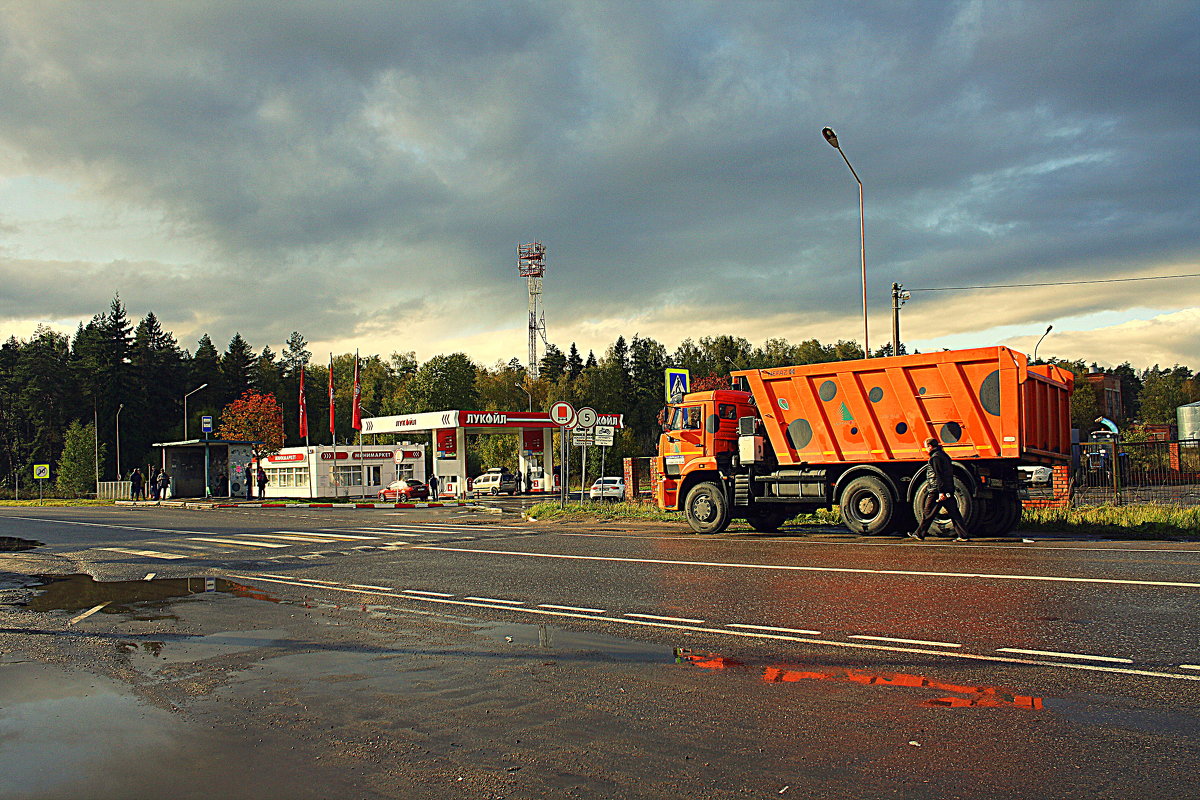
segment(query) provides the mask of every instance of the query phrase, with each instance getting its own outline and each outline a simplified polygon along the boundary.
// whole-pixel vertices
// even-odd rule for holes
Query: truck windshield
[[[672,430],[700,429],[701,425],[701,413],[700,407],[673,407],[670,426]]]

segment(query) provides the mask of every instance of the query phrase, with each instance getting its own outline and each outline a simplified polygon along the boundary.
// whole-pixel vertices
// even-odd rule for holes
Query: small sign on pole
[[[213,430],[213,416],[202,416],[201,423],[202,432],[209,435]]]
[[[596,426],[593,430],[593,441],[596,446],[609,447],[614,445],[615,427],[611,426]]]
[[[48,480],[50,477],[50,464],[35,464],[33,467],[33,474],[35,479],[40,480]]]
[[[665,372],[665,386],[666,402],[671,403],[681,403],[684,395],[689,391],[690,381],[690,374],[688,369],[667,368]]]

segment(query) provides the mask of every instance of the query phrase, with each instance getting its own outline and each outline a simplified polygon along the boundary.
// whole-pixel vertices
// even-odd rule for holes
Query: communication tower
[[[544,312],[538,311],[539,299],[542,292],[542,281],[545,270],[545,246],[539,242],[531,242],[517,244],[517,263],[519,274],[528,280],[528,374],[535,381],[538,377],[537,341],[539,337],[546,343]]]

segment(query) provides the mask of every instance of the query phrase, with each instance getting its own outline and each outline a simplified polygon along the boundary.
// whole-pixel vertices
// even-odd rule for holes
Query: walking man
[[[429,494],[431,500],[435,500],[439,498],[438,489],[439,482],[436,475],[430,475],[428,480]]]
[[[954,496],[955,489],[952,462],[937,440],[931,437],[925,440],[924,448],[929,457],[927,481],[928,488],[923,507],[923,517],[916,531],[907,534],[912,538],[924,540],[927,532],[940,510],[944,509],[951,519],[956,535],[955,541],[967,541],[967,531]]]

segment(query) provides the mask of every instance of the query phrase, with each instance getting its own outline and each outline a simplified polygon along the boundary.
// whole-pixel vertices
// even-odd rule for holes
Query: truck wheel
[[[728,501],[722,488],[716,482],[703,482],[694,486],[688,493],[685,505],[685,515],[689,525],[694,532],[704,534],[719,533],[726,529],[730,520]]]
[[[854,479],[843,490],[840,500],[841,521],[853,532],[868,535],[880,534],[889,530],[892,522],[895,508],[895,502],[889,489],[880,478],[870,475],[865,475]]]
[[[978,505],[973,496],[969,494],[967,484],[959,477],[955,475],[955,500],[968,532],[973,532],[976,526]],[[939,536],[950,537],[954,535],[953,524],[944,510],[936,516],[929,529],[933,533]],[[923,519],[925,498],[929,493],[929,482],[924,482],[918,489],[913,498],[913,511],[918,523]]]
[[[1006,535],[1014,529],[1020,517],[1022,509],[1020,501],[1016,494],[1009,492],[996,494],[992,497],[980,503],[979,519],[974,528],[978,534],[988,536],[1001,536]]]
[[[759,512],[746,518],[748,523],[756,532],[776,532],[786,520],[794,516],[794,512],[788,509],[772,509]]]

